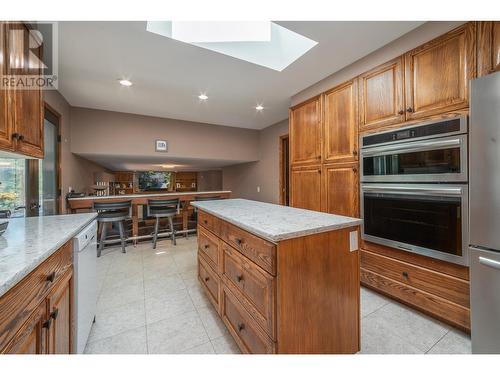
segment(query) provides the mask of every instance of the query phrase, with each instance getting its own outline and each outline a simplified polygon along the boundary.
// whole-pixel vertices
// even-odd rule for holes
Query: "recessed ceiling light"
[[[258,111],[261,111],[265,108],[261,105],[258,105],[254,108]]]
[[[120,78],[119,83],[123,86],[129,87],[133,85],[133,83],[129,80],[125,79],[121,79]]]
[[[201,94],[197,97],[201,100],[207,100],[208,98],[208,96],[207,95],[202,93],[203,94]]]

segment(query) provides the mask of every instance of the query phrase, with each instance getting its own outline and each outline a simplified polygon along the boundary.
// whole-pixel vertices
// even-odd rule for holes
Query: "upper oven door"
[[[364,240],[460,264],[468,264],[468,190],[467,185],[423,184],[361,184],[361,211],[363,220],[362,231],[362,236]]]
[[[467,182],[467,140],[466,135],[456,135],[447,137],[384,145],[365,148],[361,150],[361,181],[368,182]]]

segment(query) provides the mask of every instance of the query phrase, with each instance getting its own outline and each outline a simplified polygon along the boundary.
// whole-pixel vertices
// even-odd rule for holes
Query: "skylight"
[[[160,21],[147,21],[147,31],[207,49],[274,70],[281,71],[299,58],[317,44],[317,42],[276,24],[272,22],[214,22]]]

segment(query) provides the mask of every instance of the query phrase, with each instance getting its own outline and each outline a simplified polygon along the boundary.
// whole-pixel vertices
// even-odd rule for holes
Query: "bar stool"
[[[155,226],[153,234],[153,249],[156,249],[156,245],[158,236],[160,219],[163,218],[167,218],[168,220],[171,232],[171,240],[174,246],[176,245],[175,232],[173,221],[174,216],[180,214],[180,199],[173,199],[169,200],[148,200],[146,215],[149,217],[155,217]]]
[[[132,205],[130,200],[126,201],[110,202],[93,202],[93,208],[98,214],[97,221],[101,226],[101,235],[97,255],[99,258],[104,247],[104,243],[106,238],[107,223],[117,223],[119,228],[122,251],[124,253],[126,252],[125,245],[124,221],[130,218]]]

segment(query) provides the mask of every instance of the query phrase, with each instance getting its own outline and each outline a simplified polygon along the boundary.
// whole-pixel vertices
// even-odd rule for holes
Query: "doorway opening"
[[[289,162],[289,134],[280,136],[280,145],[279,149],[280,155],[280,181],[279,185],[280,191],[280,204],[282,205],[289,206],[289,171],[290,167]]]

